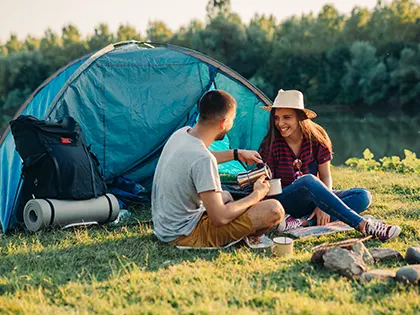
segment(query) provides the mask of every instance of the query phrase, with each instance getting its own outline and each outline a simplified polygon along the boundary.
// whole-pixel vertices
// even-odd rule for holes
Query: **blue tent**
[[[172,45],[162,45],[130,41],[110,45],[97,52],[74,61],[58,71],[43,83],[27,100],[17,114],[33,115],[38,118],[54,121],[69,115],[78,121],[85,133],[88,143],[92,144],[92,150],[98,157],[106,180],[110,181],[118,175],[137,181],[146,187],[150,187],[157,161],[162,148],[170,135],[182,126],[195,124],[197,116],[197,102],[204,93],[210,89],[222,89],[233,95],[238,103],[237,116],[234,126],[224,141],[212,144],[212,149],[219,150],[230,148],[257,149],[266,131],[268,116],[267,112],[260,110],[258,106],[271,105],[271,101],[258,89],[234,71],[217,61],[196,51]],[[21,173],[21,160],[15,149],[14,139],[8,128],[0,141],[0,156],[1,160],[0,173],[1,186],[0,191],[0,218],[3,231],[13,227],[16,222],[14,205]],[[232,162],[227,166],[221,164],[221,173],[237,172],[241,166]]]

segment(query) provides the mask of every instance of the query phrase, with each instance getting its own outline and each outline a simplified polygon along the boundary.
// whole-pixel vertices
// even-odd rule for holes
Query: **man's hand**
[[[259,164],[259,163],[263,163],[262,159],[260,155],[257,151],[247,150],[238,150],[238,156],[239,160],[248,164],[248,165],[252,165],[256,163]]]
[[[257,195],[258,200],[262,200],[267,194],[269,190],[270,186],[269,182],[265,180],[265,175],[262,175],[254,184],[254,189],[253,193]]]
[[[321,210],[320,208],[316,207],[314,211],[308,219],[309,220],[310,220],[316,215],[317,220],[317,224],[318,226],[322,226],[327,224],[330,223],[330,216]]]

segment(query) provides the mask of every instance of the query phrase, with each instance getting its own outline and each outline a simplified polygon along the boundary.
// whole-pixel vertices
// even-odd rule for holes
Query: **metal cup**
[[[265,175],[267,179],[271,179],[272,175],[271,171],[267,164],[263,163],[265,164],[259,164],[263,166],[247,172],[240,173],[238,174],[236,179],[238,184],[242,189],[256,182],[261,176]]]
[[[293,239],[286,237],[277,237],[273,239],[273,241],[272,252],[273,256],[279,257],[293,255],[293,243],[294,243]]]

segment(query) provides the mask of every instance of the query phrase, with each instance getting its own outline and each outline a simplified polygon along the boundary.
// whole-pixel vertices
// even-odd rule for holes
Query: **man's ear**
[[[226,123],[226,119],[223,119],[221,120],[219,125],[222,130],[226,129],[225,128]]]

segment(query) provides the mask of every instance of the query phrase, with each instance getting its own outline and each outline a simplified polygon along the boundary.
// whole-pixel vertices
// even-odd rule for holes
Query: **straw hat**
[[[274,108],[288,108],[302,110],[306,115],[310,119],[314,118],[318,115],[314,111],[304,108],[304,104],[303,95],[300,91],[296,90],[289,90],[285,91],[280,89],[277,96],[274,101],[273,106],[261,106],[262,109],[269,111]]]

